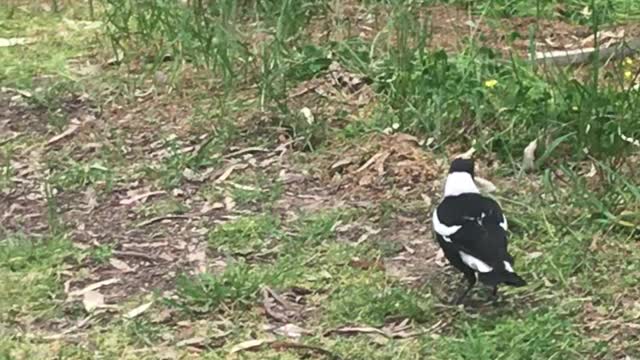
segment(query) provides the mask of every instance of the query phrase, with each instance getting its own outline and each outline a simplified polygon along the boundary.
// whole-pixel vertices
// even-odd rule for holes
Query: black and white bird
[[[526,285],[526,281],[516,274],[513,267],[513,258],[507,251],[507,220],[497,202],[488,197],[481,195],[474,179],[474,159],[457,158],[452,163],[446,180],[443,199],[434,211],[432,219],[436,238],[446,257],[450,263],[464,274],[464,278],[468,281],[468,286],[454,302],[460,304],[475,284],[477,280],[493,288],[493,299],[497,299],[497,285],[504,284],[517,287]]]

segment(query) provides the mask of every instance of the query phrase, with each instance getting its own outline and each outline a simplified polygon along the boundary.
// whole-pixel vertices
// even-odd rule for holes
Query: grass
[[[298,341],[279,334],[277,340],[316,346],[347,359],[612,359],[640,357],[636,328],[640,253],[637,248],[640,190],[637,184],[638,140],[637,57],[573,68],[537,68],[523,61],[528,49],[513,41],[513,55],[486,47],[481,38],[451,33],[462,45],[455,50],[433,46],[439,19],[424,17],[429,6],[455,6],[488,19],[487,25],[531,17],[593,28],[635,20],[639,10],[635,1],[540,1],[526,4],[512,1],[382,1],[164,2],[96,1],[96,24],[84,2],[67,2],[56,12],[32,6],[0,5],[0,38],[35,38],[32,44],[0,47],[0,118],[10,137],[0,136],[0,358],[153,358],[159,353],[225,359],[236,344],[252,339],[273,339],[272,325],[284,322],[307,330]],[[497,196],[510,220],[510,245],[518,270],[530,284],[522,289],[501,289],[505,301],[496,308],[483,303],[486,290],[478,289],[464,309],[443,304],[440,297],[452,295],[460,277],[435,263],[429,224],[430,207],[438,201],[444,158],[474,146],[482,169],[498,186]],[[120,282],[95,289],[105,296],[106,307],[90,314],[66,293],[113,277]],[[385,150],[381,133],[411,133],[418,141],[405,154],[399,137],[385,163],[367,163],[377,150]],[[266,344],[237,357],[297,359],[309,351]],[[524,147],[538,139],[534,170],[525,173],[521,166]],[[83,126],[52,146],[45,143],[74,121]],[[409,328],[390,337],[370,332],[372,328],[389,330],[405,320]],[[123,315],[152,299],[152,307],[134,317]],[[369,329],[346,335],[331,331],[347,326]],[[505,47],[515,35],[503,33]],[[357,104],[367,90],[371,99]],[[285,310],[277,296],[289,303]]]

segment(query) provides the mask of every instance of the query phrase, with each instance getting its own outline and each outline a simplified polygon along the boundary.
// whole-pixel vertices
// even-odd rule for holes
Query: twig
[[[291,307],[289,306],[289,302],[283,299],[274,291],[270,288],[269,287],[265,287],[264,289],[266,293],[268,293],[275,300],[282,305],[285,310],[291,310]]]
[[[329,357],[329,358],[341,360],[342,359],[339,355],[329,351],[329,350],[320,347],[298,343],[281,341],[277,341],[270,344],[271,348],[275,350],[288,349],[292,349],[309,350],[315,352],[320,353]]]
[[[72,124],[64,131],[48,140],[46,146],[50,146],[67,137],[71,135],[79,129],[79,126],[75,124]]]
[[[167,220],[186,220],[191,219],[191,217],[183,215],[167,215],[163,216],[158,216],[142,222],[137,225],[137,227],[144,227],[160,221]]]
[[[0,140],[0,146],[3,146],[7,144],[16,139],[22,135],[22,133],[14,133],[13,135],[8,137],[8,138]]]
[[[241,149],[223,156],[224,159],[226,159],[241,155],[248,153],[257,152],[269,152],[269,150],[261,147],[249,147],[247,148]]]
[[[263,306],[266,313],[275,320],[281,322],[286,323],[288,319],[285,315],[282,315],[275,312],[270,305],[271,301],[270,295],[268,290],[266,289],[268,288],[263,288]]]
[[[143,253],[132,251],[125,251],[116,250],[112,251],[112,254],[122,256],[136,257],[151,262],[157,262],[158,260],[154,258]]]
[[[91,314],[85,318],[81,320],[76,324],[68,328],[57,334],[50,335],[42,338],[45,340],[58,340],[65,337],[69,336],[68,334],[83,328],[94,318],[101,313],[97,312]]]

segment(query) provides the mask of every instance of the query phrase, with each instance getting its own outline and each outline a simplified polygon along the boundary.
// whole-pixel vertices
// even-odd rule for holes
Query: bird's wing
[[[433,214],[433,225],[435,232],[442,236],[444,240],[456,246],[463,261],[474,270],[481,272],[490,272],[496,263],[504,260],[507,255],[507,241],[506,237],[507,221],[499,206],[493,199],[477,194],[464,194],[456,197],[445,198]]]

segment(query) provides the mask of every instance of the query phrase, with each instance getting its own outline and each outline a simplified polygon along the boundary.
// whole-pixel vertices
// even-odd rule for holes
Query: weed
[[[10,322],[21,316],[29,316],[33,318],[48,318],[54,315],[59,307],[57,299],[62,289],[62,283],[58,281],[58,273],[62,264],[73,253],[73,249],[69,241],[59,236],[39,240],[19,235],[10,235],[0,241],[0,315],[3,322]]]
[[[92,253],[91,257],[98,263],[103,264],[108,262],[112,255],[113,247],[113,246],[108,244],[104,244],[96,247],[92,249]]]
[[[233,177],[233,182],[225,189],[238,205],[250,205],[262,207],[267,207],[282,196],[283,188],[281,182],[272,180],[265,174],[260,172],[244,174]]]
[[[203,274],[193,278],[182,276],[177,280],[177,287],[178,301],[169,301],[172,305],[180,307],[190,312],[203,313],[217,310],[223,304],[233,307],[237,306],[246,307],[254,298],[262,286],[273,286],[278,285],[281,274],[267,271],[261,268],[254,267],[245,263],[240,262],[228,265],[224,272],[218,275],[208,274]]]
[[[384,324],[388,317],[407,318],[420,322],[426,321],[430,319],[429,309],[431,305],[430,299],[422,294],[405,289],[388,283],[382,274],[378,273],[363,272],[361,273],[350,273],[348,282],[352,285],[345,287],[341,287],[334,292],[328,302],[327,315],[331,322],[340,324],[352,322],[367,324],[373,326],[379,326]]]
[[[243,217],[232,222],[221,225],[217,227],[209,233],[209,244],[216,249],[227,252],[241,253],[262,250],[278,237],[280,233],[278,219],[268,215],[261,215],[252,217]]]
[[[144,171],[159,179],[164,187],[169,189],[174,188],[180,185],[184,179],[189,177],[189,173],[197,175],[197,172],[202,168],[211,167],[217,165],[220,160],[221,139],[212,136],[209,141],[202,144],[198,151],[194,152],[183,151],[175,139],[171,139],[166,142],[166,146],[169,153],[167,157],[163,159],[161,164],[153,166],[147,166]]]
[[[108,192],[112,188],[115,175],[113,170],[103,165],[101,161],[97,161],[82,164],[71,160],[69,165],[62,170],[53,172],[50,180],[51,184],[66,190],[75,190],[84,188],[93,185],[103,185]]]

